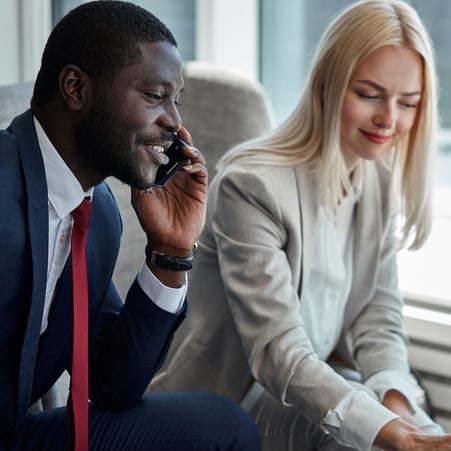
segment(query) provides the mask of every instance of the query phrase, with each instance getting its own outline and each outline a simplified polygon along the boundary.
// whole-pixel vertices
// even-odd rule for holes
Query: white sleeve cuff
[[[417,412],[418,406],[415,394],[415,390],[417,386],[417,382],[412,375],[393,370],[384,370],[370,377],[364,384],[373,391],[381,403],[386,393],[390,390],[396,390],[406,397],[410,405],[413,414]]]
[[[352,447],[363,451],[367,451],[371,450],[374,441],[378,433],[386,424],[395,419],[400,417],[387,409],[378,402],[363,391],[354,391],[347,394],[340,402],[334,410],[329,410],[322,423],[322,427],[335,438],[336,441],[343,445]]]
[[[160,308],[170,313],[176,314],[180,312],[182,308],[186,295],[188,283],[188,280],[186,274],[184,284],[179,288],[175,288],[167,287],[158,280],[145,263],[144,263],[138,275],[138,282],[141,288],[148,297]]]

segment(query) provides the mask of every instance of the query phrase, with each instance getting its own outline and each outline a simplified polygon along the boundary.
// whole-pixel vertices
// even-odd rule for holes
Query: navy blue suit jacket
[[[23,418],[28,407],[45,393],[66,368],[70,373],[72,330],[70,257],[57,284],[55,296],[50,312],[48,326],[44,334],[40,334],[47,275],[48,245],[48,197],[44,167],[31,112],[27,111],[13,120],[7,131],[0,131],[0,234],[1,240],[0,265],[0,448],[9,431]],[[112,275],[118,253],[122,228],[120,216],[114,197],[106,184],[101,182],[95,189],[87,245],[89,292],[89,340],[90,400],[102,408],[112,410],[125,409],[138,401],[164,358],[172,335],[184,316],[170,314],[157,307],[144,293],[135,280],[128,293],[125,303],[121,300],[112,282]]]

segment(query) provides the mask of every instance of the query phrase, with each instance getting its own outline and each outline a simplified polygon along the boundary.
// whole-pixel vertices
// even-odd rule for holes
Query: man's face
[[[177,107],[180,95],[183,89],[183,82],[181,61],[177,49],[168,42],[159,42],[151,44],[140,44],[142,57],[140,62],[123,68],[114,75],[113,81],[104,86],[96,86],[96,90],[93,94],[91,108],[86,118],[79,126],[77,132],[78,151],[85,169],[102,179],[112,175],[125,183],[137,188],[146,189],[152,186],[158,167],[165,162],[164,151],[172,141],[171,132],[177,131],[183,126]]]

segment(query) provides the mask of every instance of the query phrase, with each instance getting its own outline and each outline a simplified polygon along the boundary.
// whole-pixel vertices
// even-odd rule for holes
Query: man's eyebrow
[[[145,81],[147,84],[155,86],[160,86],[164,88],[172,88],[173,86],[173,84],[167,80],[154,78],[147,78]]]
[[[355,80],[355,82],[368,85],[369,86],[381,92],[385,93],[387,92],[386,88],[371,80],[363,79],[359,80]],[[406,92],[400,94],[403,96],[421,96],[421,91],[414,91],[410,92]]]
[[[146,80],[146,82],[149,86],[160,87],[161,87],[167,90],[171,90],[175,88],[174,84],[172,82],[162,79],[154,79],[150,78]],[[184,90],[184,85],[179,91],[179,93],[183,92]]]

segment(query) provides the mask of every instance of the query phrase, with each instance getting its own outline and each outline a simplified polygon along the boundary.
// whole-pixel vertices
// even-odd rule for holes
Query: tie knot
[[[77,225],[81,227],[88,228],[90,220],[91,214],[91,205],[92,203],[90,199],[86,198],[80,203],[80,205],[74,209],[71,213],[74,221]]]

